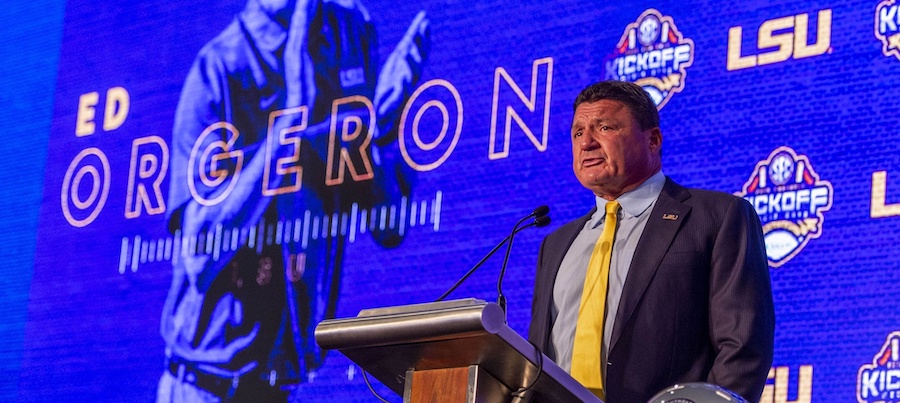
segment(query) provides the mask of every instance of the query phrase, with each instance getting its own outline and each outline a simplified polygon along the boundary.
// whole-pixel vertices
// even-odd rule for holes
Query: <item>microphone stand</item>
[[[477,263],[469,270],[449,289],[440,296],[436,301],[442,301],[454,291],[492,256],[498,251],[500,247],[509,242],[511,244],[512,239],[515,234],[525,229],[533,226],[542,227],[549,224],[550,220],[547,214],[550,209],[546,206],[540,206],[527,216],[518,221],[510,234],[502,240]],[[508,248],[506,254],[500,277],[501,283],[510,253],[510,248]],[[506,312],[506,302],[501,293],[498,299],[498,304],[503,309],[504,315]],[[525,226],[519,227],[522,223],[532,217],[536,217],[533,221]],[[502,306],[501,304],[500,299],[502,299]],[[498,282],[498,290],[500,285]]]

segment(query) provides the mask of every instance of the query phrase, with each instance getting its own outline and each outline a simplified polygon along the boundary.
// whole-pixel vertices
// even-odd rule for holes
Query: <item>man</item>
[[[393,202],[410,191],[396,145],[396,125],[403,105],[419,77],[429,46],[428,22],[420,12],[385,64],[379,67],[374,28],[365,9],[356,0],[251,0],[232,23],[200,51],[185,81],[174,120],[168,225],[184,247],[173,263],[173,280],[162,313],[161,334],[166,344],[165,368],[157,391],[158,402],[286,402],[289,393],[322,363],[323,354],[313,340],[315,324],[335,313],[343,256],[347,213]],[[377,241],[388,247],[400,242],[397,233],[370,227]],[[358,134],[349,138],[338,133],[341,129]]]
[[[662,137],[657,109],[651,99],[638,85],[608,80],[585,88],[577,97],[571,133],[574,171],[580,183],[595,194],[596,207],[584,216],[561,227],[545,238],[539,255],[529,337],[565,370],[606,401],[614,403],[645,402],[659,390],[678,382],[707,382],[731,389],[751,401],[758,401],[772,363],[774,331],[774,311],[761,227],[753,208],[743,199],[723,193],[681,187],[661,172]]]

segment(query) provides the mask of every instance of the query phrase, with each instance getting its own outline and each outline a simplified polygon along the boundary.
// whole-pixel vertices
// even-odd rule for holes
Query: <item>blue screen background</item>
[[[458,92],[462,106],[462,128],[455,148],[437,168],[418,173],[411,200],[429,208],[428,220],[409,227],[400,247],[386,250],[362,235],[347,247],[336,317],[351,317],[366,308],[424,302],[436,298],[509,231],[517,219],[543,203],[551,207],[552,226],[519,234],[503,287],[510,302],[509,325],[524,336],[527,330],[536,256],[541,239],[554,228],[590,210],[593,196],[579,185],[571,171],[569,132],[574,97],[585,85],[603,78],[605,62],[631,23],[650,7],[671,18],[680,33],[693,41],[693,63],[685,69],[683,88],[661,108],[664,172],[682,185],[736,193],[753,178],[755,167],[781,146],[804,156],[819,178],[832,184],[831,209],[823,210],[820,234],[784,263],[770,269],[777,315],[775,367],[789,371],[787,386],[768,381],[772,389],[787,388],[787,401],[804,401],[799,370],[811,367],[811,401],[867,401],[858,397],[860,368],[873,362],[900,326],[896,300],[900,212],[878,217],[873,211],[873,173],[886,171],[885,204],[900,203],[897,143],[900,138],[900,58],[886,53],[876,34],[877,1],[755,1],[724,4],[703,1],[561,2],[446,1],[401,2],[368,0],[364,3],[377,30],[380,56],[384,61],[418,11],[425,10],[431,23],[431,51],[420,81],[443,80]],[[0,162],[5,186],[0,186],[0,253],[5,281],[0,293],[0,401],[153,401],[163,368],[164,344],[159,334],[160,313],[172,275],[171,261],[146,258],[135,264],[122,251],[123,240],[157,241],[169,237],[163,214],[124,215],[133,140],[153,134],[170,143],[175,109],[184,79],[199,49],[221,31],[243,7],[243,1],[137,3],[71,0],[17,3],[0,11],[1,122],[6,131]],[[756,36],[765,20],[809,14],[809,42],[816,40],[817,12],[831,9],[830,46],[824,54],[728,71],[729,28],[741,26],[742,55],[760,54]],[[102,150],[109,159],[111,179],[108,199],[95,220],[81,228],[69,224],[60,209],[65,171],[77,153],[91,147]],[[539,139],[543,114],[529,112],[506,80],[495,75],[501,67],[527,96],[536,84],[538,105],[544,105],[543,90],[549,88],[550,104],[545,150],[541,149],[513,122],[506,157],[491,158],[492,102],[511,106]],[[337,352],[329,352],[324,365],[292,395],[316,401],[371,401],[357,368]],[[131,109],[121,128],[100,130],[105,91],[118,85],[129,90]],[[500,257],[496,257],[452,295],[493,300]],[[79,138],[74,131],[80,95],[99,91],[96,133]],[[420,126],[424,140],[437,138],[440,116],[426,113]],[[534,62],[552,59],[552,74],[544,64],[532,84]],[[505,122],[500,117],[495,126],[500,144]],[[434,161],[435,152],[413,154]]]

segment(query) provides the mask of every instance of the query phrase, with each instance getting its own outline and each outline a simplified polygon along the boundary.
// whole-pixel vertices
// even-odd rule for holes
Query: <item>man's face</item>
[[[635,188],[661,168],[661,163],[659,151],[662,143],[661,133],[658,127],[642,131],[637,121],[624,103],[613,100],[601,100],[581,104],[576,108],[571,129],[574,173],[581,184],[599,196],[611,201],[622,194]]]
[[[264,10],[274,12],[278,12],[282,10],[290,8],[291,10],[295,5],[297,0],[256,0]]]
[[[290,19],[294,10],[297,5],[297,0],[255,0],[261,9],[274,20],[278,21],[284,24],[290,21]]]

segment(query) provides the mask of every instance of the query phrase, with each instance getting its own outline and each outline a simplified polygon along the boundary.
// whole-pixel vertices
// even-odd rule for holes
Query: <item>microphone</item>
[[[531,226],[538,227],[543,227],[549,225],[552,219],[548,216],[546,215],[544,216],[534,218],[534,222],[526,226],[519,229],[519,231],[520,231]]]
[[[507,312],[507,303],[506,298],[503,294],[502,289],[502,283],[506,270],[513,243],[514,235],[520,231],[533,226],[538,227],[542,227],[548,225],[551,221],[548,215],[550,209],[545,204],[538,207],[529,215],[519,221],[515,226],[513,230],[508,237],[507,248],[505,256],[498,279],[497,286],[498,297],[497,298],[497,303],[501,308],[505,316]],[[518,227],[531,216],[535,218],[532,222],[520,228]]]
[[[477,263],[469,270],[449,289],[440,296],[436,301],[442,301],[454,291],[492,256],[499,250],[499,248],[511,240],[514,234],[520,231],[533,226],[540,227],[546,226],[550,223],[550,219],[547,215],[550,209],[546,206],[540,206],[527,216],[518,221],[514,227],[512,233],[502,240]],[[520,228],[519,226],[525,221],[534,216],[533,221],[527,225]],[[502,306],[505,315],[505,306]],[[508,260],[509,251],[507,251],[507,258]],[[503,265],[505,270],[506,263]]]

